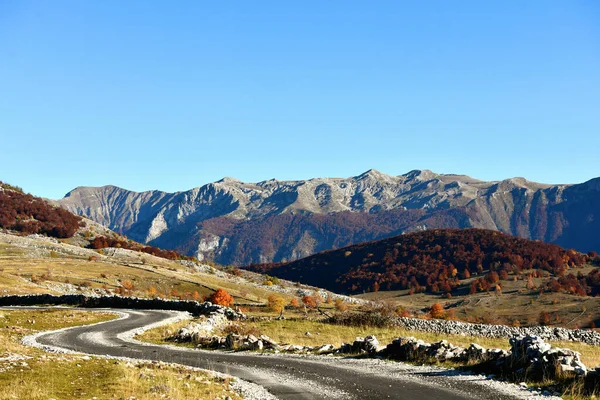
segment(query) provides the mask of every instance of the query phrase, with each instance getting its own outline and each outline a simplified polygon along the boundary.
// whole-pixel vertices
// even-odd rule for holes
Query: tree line
[[[101,249],[110,247],[119,248],[142,252],[155,256],[171,260],[196,260],[192,257],[184,256],[173,250],[165,250],[151,246],[145,246],[135,242],[117,238],[111,238],[103,236],[98,236],[91,240],[88,247],[92,249]]]

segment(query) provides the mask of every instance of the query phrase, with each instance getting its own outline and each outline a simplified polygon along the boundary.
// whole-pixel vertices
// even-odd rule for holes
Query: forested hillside
[[[452,293],[463,279],[482,277],[475,282],[474,291],[488,290],[500,280],[525,270],[533,270],[540,276],[564,276],[568,271],[589,261],[590,256],[571,250],[566,250],[556,245],[524,239],[489,230],[477,229],[438,229],[407,234],[377,241],[364,243],[332,251],[327,251],[289,263],[251,265],[246,268],[291,280],[327,288],[335,291],[355,293],[366,291],[409,289],[415,292]]]
[[[172,250],[164,250],[156,247],[143,245],[116,234],[105,228],[97,226],[92,229],[85,228],[86,222],[80,217],[62,208],[50,204],[47,200],[24,193],[20,187],[0,182],[0,228],[27,235],[32,234],[40,234],[61,239],[72,238],[77,231],[81,237],[77,245],[89,247],[96,250],[110,247],[127,249],[146,253],[172,260],[187,259],[191,261],[192,257],[183,256]]]
[[[50,205],[47,201],[29,194],[24,193],[19,187],[14,186],[0,182],[0,228],[21,232],[27,234],[32,234],[37,233],[58,238],[68,238],[74,235],[78,228],[81,218],[64,209]]]

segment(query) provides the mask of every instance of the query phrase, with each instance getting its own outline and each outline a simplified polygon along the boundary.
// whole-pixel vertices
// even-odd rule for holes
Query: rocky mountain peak
[[[401,176],[405,178],[406,181],[426,181],[431,180],[439,176],[439,175],[429,170],[412,170],[405,174],[401,175]]]
[[[365,178],[367,177],[375,179],[381,179],[379,178],[389,177],[389,175],[383,173],[375,169],[370,169],[355,177],[357,179]]]
[[[217,181],[217,183],[236,184],[242,183],[242,182],[235,178],[231,177],[223,177],[223,178]]]

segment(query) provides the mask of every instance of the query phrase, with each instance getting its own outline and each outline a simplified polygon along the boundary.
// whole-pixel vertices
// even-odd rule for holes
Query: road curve
[[[199,350],[147,344],[126,338],[126,332],[162,321],[175,315],[170,311],[140,310],[113,310],[123,314],[123,318],[94,325],[77,327],[61,331],[42,334],[37,337],[38,343],[84,353],[170,362],[222,372],[262,386],[279,399],[392,399],[431,400],[435,399],[454,400],[496,399],[501,400],[518,398],[508,393],[473,382],[442,376],[400,363],[377,360],[360,360],[325,357],[305,357]]]

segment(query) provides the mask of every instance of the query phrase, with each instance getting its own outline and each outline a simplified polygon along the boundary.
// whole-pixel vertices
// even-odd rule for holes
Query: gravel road
[[[345,359],[335,357],[266,355],[190,349],[141,343],[131,338],[135,331],[147,326],[159,324],[182,314],[170,311],[144,310],[113,310],[123,316],[119,319],[88,326],[71,328],[59,331],[37,334],[34,339],[38,344],[91,354],[170,362],[211,370],[234,376],[261,386],[278,399],[405,399],[417,400],[434,399],[456,400],[495,399],[499,400],[539,398],[537,394],[521,390],[515,385],[492,381],[480,376],[457,375],[437,368],[412,366],[401,363],[369,359],[365,360]]]

